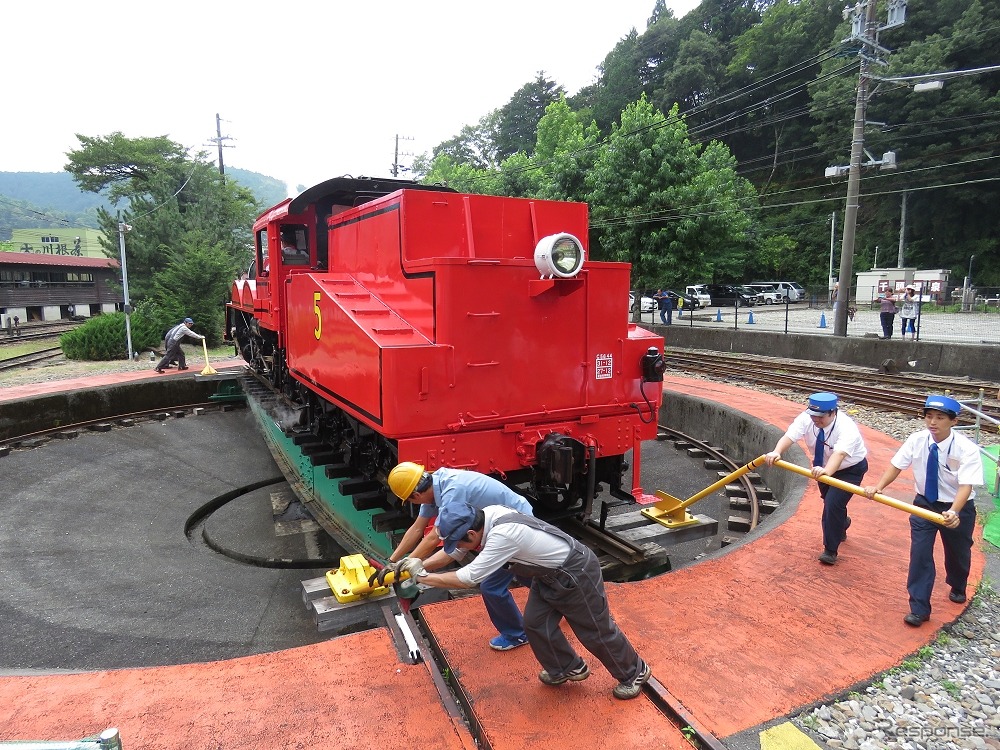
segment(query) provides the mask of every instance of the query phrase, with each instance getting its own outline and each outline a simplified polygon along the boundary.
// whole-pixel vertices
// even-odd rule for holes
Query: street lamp
[[[132,226],[121,221],[118,226],[120,253],[120,262],[121,262],[124,299],[123,309],[125,314],[128,359],[131,360],[133,356],[132,343],[130,325],[130,317],[131,309],[129,295],[127,273],[127,267],[125,251],[125,233],[131,230]]]

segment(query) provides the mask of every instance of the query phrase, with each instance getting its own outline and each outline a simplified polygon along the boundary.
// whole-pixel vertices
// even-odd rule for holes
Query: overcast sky
[[[174,0],[168,2],[34,0],[7,4],[4,13],[4,123],[0,146],[0,171],[62,171],[68,151],[79,146],[75,133],[96,137],[120,130],[128,137],[166,136],[188,147],[203,147],[215,155],[216,112],[222,117],[225,165],[251,170],[296,184],[310,185],[340,174],[389,176],[398,133],[401,154],[423,154],[502,105],[540,70],[572,94],[594,81],[604,57],[633,27],[642,34],[655,0],[614,0],[588,3],[577,0],[508,0],[494,3],[452,0],[357,2],[310,0],[286,3]],[[695,0],[667,0],[679,17],[698,4]]]

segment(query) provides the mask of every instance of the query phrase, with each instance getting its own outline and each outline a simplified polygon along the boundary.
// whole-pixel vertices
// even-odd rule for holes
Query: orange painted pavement
[[[851,500],[853,524],[836,566],[819,565],[821,499],[811,481],[796,512],[780,526],[716,559],[648,581],[607,586],[613,614],[658,678],[708,730],[723,738],[842,691],[894,665],[934,638],[937,628],[960,615],[963,607],[949,602],[940,564],[931,622],[919,629],[905,627],[908,524],[905,513],[861,498]],[[0,678],[0,739],[72,738],[119,726],[125,747],[249,748],[254,747],[325,748],[472,747],[470,735],[446,714],[425,666],[400,663],[384,629],[278,653],[212,663],[70,675]],[[497,654],[485,646],[493,631],[479,599],[472,598],[421,607],[421,612],[472,704],[475,717],[493,748],[689,747],[646,697],[622,703],[611,696],[612,677],[590,656],[591,678],[553,688],[537,682],[538,667],[528,648]],[[784,428],[803,406],[729,385],[668,377],[667,389],[724,403]],[[879,477],[898,445],[889,437],[862,427],[869,450],[871,479]],[[889,491],[900,499],[913,497],[906,473]],[[983,556],[974,549],[972,588],[982,574]],[[152,372],[109,376],[112,382],[158,376]],[[73,387],[96,387],[104,377],[73,381]],[[527,592],[515,591],[522,604]]]
[[[179,748],[241,750],[312,748],[395,750],[401,747],[470,750],[475,746],[466,728],[454,725],[447,713],[439,709],[428,666],[399,664],[387,630],[381,629],[281,652],[220,662],[39,677],[9,677],[0,679],[0,739],[69,739],[97,733],[110,726],[118,727],[126,750]],[[422,708],[414,712],[413,702]]]

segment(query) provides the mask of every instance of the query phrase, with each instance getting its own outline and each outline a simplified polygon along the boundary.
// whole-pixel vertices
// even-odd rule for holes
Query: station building
[[[95,230],[64,230],[66,237],[47,230],[16,230],[12,242],[3,244],[12,251],[0,252],[0,327],[6,327],[8,319],[18,316],[20,324],[91,316],[120,309],[123,302],[118,261],[106,257],[100,250],[99,241],[88,236]],[[36,242],[20,237],[26,232],[39,236]]]

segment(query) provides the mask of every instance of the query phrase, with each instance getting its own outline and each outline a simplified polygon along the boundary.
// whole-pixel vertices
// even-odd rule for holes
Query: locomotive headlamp
[[[569,233],[560,233],[542,238],[536,246],[534,256],[536,266],[543,278],[548,277],[572,278],[578,274],[583,265],[585,255],[583,246],[579,239]]]

